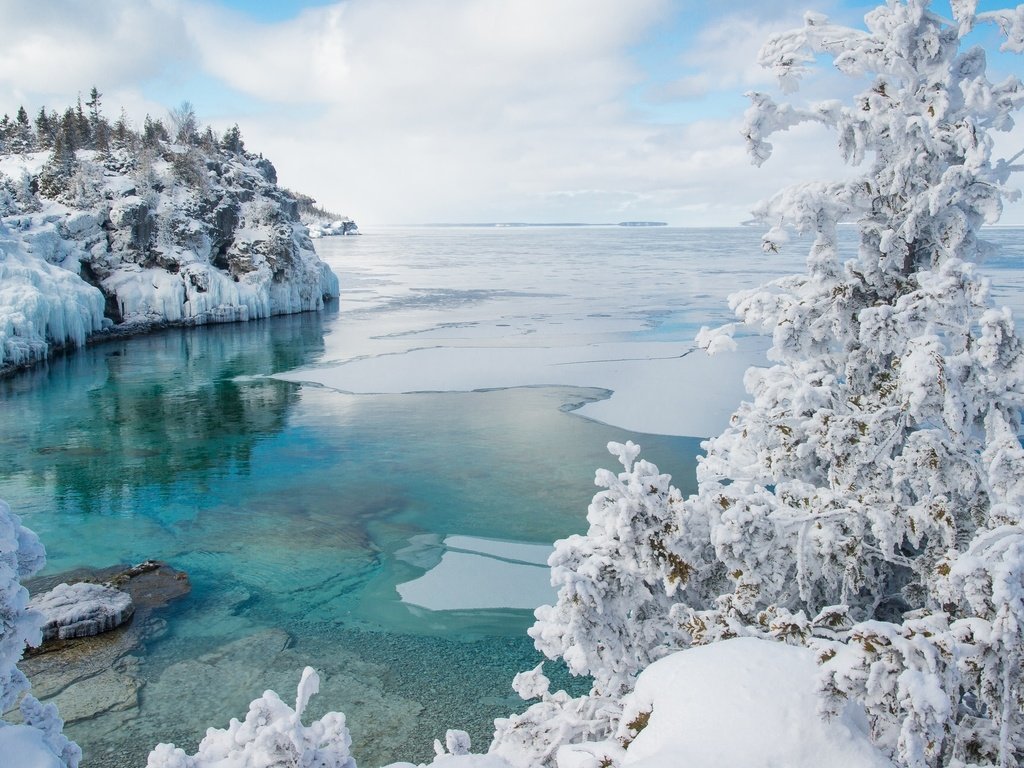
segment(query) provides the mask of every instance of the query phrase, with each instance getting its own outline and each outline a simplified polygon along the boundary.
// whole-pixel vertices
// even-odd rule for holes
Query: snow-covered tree
[[[538,608],[536,624],[529,631],[539,649],[550,658],[563,658],[572,674],[591,676],[594,694],[617,696],[632,688],[637,673],[659,656],[672,629],[668,617],[676,588],[688,580],[687,566],[671,552],[667,543],[675,539],[682,497],[669,483],[671,477],[659,473],[656,465],[637,459],[640,449],[633,442],[608,444],[609,451],[619,459],[624,471],[618,474],[599,469],[594,482],[606,489],[595,496],[586,515],[590,526],[586,536],[575,535],[559,542],[549,562],[552,569],[552,582],[559,590],[557,605]]]
[[[806,272],[730,298],[740,322],[772,333],[771,367],[749,370],[745,382],[752,401],[742,404],[723,434],[705,443],[696,496],[609,526],[592,525],[586,539],[561,545],[552,562],[563,589],[557,607],[540,609],[533,633],[542,651],[565,658],[573,669],[606,675],[605,657],[617,659],[612,680],[627,686],[638,666],[677,647],[750,634],[819,648],[824,711],[835,711],[849,698],[865,705],[876,740],[906,766],[1015,765],[1024,760],[1024,666],[1024,455],[1018,437],[1024,394],[1024,356],[1008,310],[992,307],[988,283],[973,265],[985,252],[979,228],[998,219],[1016,161],[993,159],[992,130],[1008,130],[1024,101],[1024,87],[1015,76],[995,84],[987,78],[985,51],[963,41],[979,24],[994,24],[1004,33],[1006,51],[1024,51],[1024,9],[978,13],[972,0],[953,1],[953,20],[932,13],[926,0],[893,0],[866,15],[866,30],[841,27],[809,13],[802,28],[773,37],[762,50],[761,63],[778,73],[784,91],[796,91],[801,74],[823,58],[868,87],[849,103],[780,104],[764,93],[753,93],[745,135],[755,164],[771,156],[770,135],[808,121],[834,130],[842,158],[865,172],[844,181],[801,184],[781,191],[757,211],[770,227],[763,248],[774,252],[792,229],[812,239]],[[609,602],[592,583],[595,562],[619,581],[619,572],[644,579],[626,582],[624,603]],[[856,257],[844,262],[837,249],[837,226],[855,222],[860,238]],[[729,329],[702,332],[698,340],[712,350],[730,344]],[[644,548],[654,531],[662,532],[657,552]],[[677,580],[651,578],[668,563]],[[593,559],[614,552],[615,563]],[[640,606],[660,606],[649,616]]]
[[[5,502],[0,501],[0,712],[9,712],[19,700],[23,724],[16,725],[0,718],[0,754],[20,765],[41,765],[77,768],[82,751],[62,733],[63,724],[52,704],[44,705],[28,693],[29,683],[17,666],[22,657],[26,645],[38,645],[42,640],[41,630],[42,616],[28,608],[29,594],[20,582],[39,571],[45,563],[45,552],[37,536],[25,527]]]
[[[993,158],[990,130],[1007,130],[1024,101],[1024,87],[1015,76],[994,84],[987,78],[985,52],[961,42],[979,23],[994,22],[1007,36],[1005,50],[1024,50],[1024,9],[977,14],[973,2],[953,2],[954,20],[940,18],[921,0],[888,3],[867,15],[865,31],[838,27],[811,13],[802,28],[771,39],[760,57],[790,90],[818,54],[828,54],[841,72],[870,81],[852,104],[778,105],[765,94],[753,94],[746,139],[757,164],[770,156],[769,134],[809,120],[835,129],[843,158],[868,170],[847,182],[797,185],[774,196],[759,212],[773,227],[764,240],[769,251],[787,226],[813,237],[807,272],[731,298],[732,307],[744,323],[772,331],[771,367],[747,373],[750,396],[722,435],[710,441],[698,471],[699,492],[687,505],[708,520],[712,544],[730,582],[715,605],[690,611],[686,628],[709,638],[785,628],[784,634],[800,641],[823,635],[824,691],[833,703],[849,696],[866,704],[878,741],[892,747],[907,766],[944,765],[952,761],[1014,765],[1022,754],[1021,690],[1024,455],[1017,437],[1024,398],[1024,357],[1008,310],[992,308],[988,283],[973,266],[985,250],[977,231],[998,219],[1010,175],[1020,167]],[[836,226],[844,220],[858,223],[858,257],[843,263],[836,248]]]

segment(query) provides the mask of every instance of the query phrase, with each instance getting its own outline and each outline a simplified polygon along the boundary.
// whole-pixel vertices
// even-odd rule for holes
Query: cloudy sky
[[[0,110],[62,108],[96,85],[104,95],[104,110],[114,118],[122,105],[136,122],[189,100],[202,120],[220,131],[237,121],[249,148],[273,159],[283,184],[312,195],[326,207],[352,216],[363,226],[435,222],[664,220],[677,225],[734,225],[748,218],[751,207],[785,182],[841,174],[829,136],[817,128],[795,131],[777,143],[777,154],[759,170],[749,165],[739,133],[747,89],[773,86],[754,60],[767,33],[799,25],[808,6],[855,26],[873,4],[835,0],[389,0],[300,1],[248,0],[0,0]],[[1008,208],[1004,223],[1024,224],[1024,205]],[[1008,154],[1024,147],[1024,131],[1005,140]],[[1021,63],[996,56],[993,68],[1019,71]],[[837,77],[830,74],[814,87],[827,90]]]

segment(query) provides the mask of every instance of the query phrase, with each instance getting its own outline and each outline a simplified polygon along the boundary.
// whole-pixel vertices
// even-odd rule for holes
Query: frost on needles
[[[1024,394],[1024,356],[1008,309],[992,307],[988,282],[974,267],[986,249],[978,229],[997,220],[1017,163],[993,158],[991,130],[1008,130],[1024,101],[1024,87],[1015,76],[994,84],[986,76],[986,52],[962,41],[979,24],[996,24],[1005,37],[1004,51],[1024,51],[1024,8],[976,14],[974,2],[952,2],[954,19],[942,19],[922,0],[881,5],[866,16],[866,30],[837,27],[818,14],[806,14],[804,27],[769,39],[759,57],[791,93],[823,54],[842,72],[869,84],[851,103],[780,104],[764,93],[752,93],[745,136],[755,164],[769,160],[771,135],[806,121],[834,130],[842,158],[865,172],[846,181],[802,184],[782,190],[757,211],[770,227],[763,248],[773,252],[791,229],[812,238],[806,271],[730,298],[739,322],[772,334],[771,367],[748,370],[745,382],[751,399],[739,407],[724,433],[704,443],[696,494],[685,501],[633,446],[611,445],[625,472],[598,474],[603,490],[590,508],[588,534],[562,541],[551,559],[559,603],[539,609],[532,634],[541,650],[595,681],[589,697],[556,700],[536,672],[520,679],[520,689],[543,700],[499,731],[496,748],[507,754],[533,742],[535,762],[553,763],[554,739],[631,738],[617,702],[646,664],[678,649],[746,636],[811,647],[820,662],[819,692],[822,715],[834,715],[850,700],[864,706],[874,742],[903,766],[1019,765],[1024,759],[1022,665],[1024,661],[1024,453],[1018,438]],[[854,221],[860,234],[857,257],[844,262],[837,253],[837,225]],[[702,345],[727,347],[732,328],[701,332]]]

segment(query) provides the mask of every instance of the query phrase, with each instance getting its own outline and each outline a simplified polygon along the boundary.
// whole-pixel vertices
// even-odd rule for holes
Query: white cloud
[[[662,98],[693,99],[692,118],[669,125],[649,122],[635,101],[647,86],[631,50],[680,9],[678,0],[353,0],[308,9],[284,22],[264,23],[207,2],[160,0],[67,0],[29,6],[16,0],[0,0],[6,43],[0,54],[0,110],[63,106],[94,83],[104,91],[108,114],[124,103],[136,120],[186,99],[205,104],[217,129],[239,122],[249,147],[273,159],[283,182],[366,224],[462,220],[580,220],[661,219],[680,224],[733,224],[745,219],[754,204],[786,182],[805,177],[829,178],[841,172],[829,135],[807,128],[780,139],[777,156],[759,171],[749,166],[738,131],[743,102],[731,113],[718,106],[719,121],[698,117],[705,94],[737,92],[770,84],[753,57],[770,30],[799,23],[804,0],[777,3],[729,2],[678,48],[679,78],[661,91]],[[222,82],[225,97],[187,92]],[[155,94],[177,94],[168,105],[155,102]]]
[[[84,0],[48,3],[0,0],[4,42],[0,50],[0,96],[5,104],[26,102],[37,104],[54,99],[54,103],[66,104],[68,97],[95,85],[114,90],[135,87],[148,78],[171,74],[189,60],[192,50],[179,6],[159,0],[106,0],[99,2]]]

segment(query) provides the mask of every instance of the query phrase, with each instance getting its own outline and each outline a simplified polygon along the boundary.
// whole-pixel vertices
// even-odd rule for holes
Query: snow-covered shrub
[[[271,690],[251,703],[244,722],[232,719],[227,729],[209,728],[194,757],[171,744],[159,744],[149,755],[146,768],[321,768],[357,768],[350,754],[351,739],[342,713],[330,712],[308,726],[302,724],[301,717],[310,699],[319,690],[319,677],[312,668],[306,667],[300,680],[294,710],[286,704]]]
[[[653,463],[637,459],[641,449],[633,443],[609,443],[608,450],[619,459],[624,471],[618,474],[599,469],[594,483],[606,489],[595,496],[588,510],[589,531],[558,542],[548,562],[552,569],[552,584],[559,589],[557,605],[538,608],[536,623],[529,631],[538,649],[550,658],[563,658],[572,674],[591,676],[595,695],[616,696],[632,688],[636,674],[664,652],[674,632],[669,616],[676,589],[687,582],[690,569],[671,550],[680,517],[682,497]]]
[[[927,0],[893,0],[866,15],[866,31],[839,27],[818,14],[807,14],[803,28],[776,36],[762,49],[761,63],[777,72],[785,91],[795,91],[803,71],[828,56],[839,70],[869,84],[851,103],[779,104],[766,94],[754,92],[745,135],[755,164],[769,159],[771,134],[810,120],[835,131],[843,159],[867,170],[848,181],[802,184],[779,192],[757,212],[772,227],[764,239],[765,251],[778,250],[790,228],[812,239],[805,272],[729,298],[740,322],[772,333],[771,368],[749,370],[745,382],[752,401],[742,404],[723,434],[705,443],[696,495],[683,502],[668,500],[660,518],[641,504],[610,525],[592,525],[587,537],[559,547],[554,579],[564,586],[557,607],[540,609],[533,633],[542,651],[564,657],[570,666],[627,687],[638,668],[676,647],[751,635],[815,648],[821,662],[822,711],[834,715],[851,699],[866,708],[874,739],[904,766],[1015,765],[1024,760],[1024,636],[1024,452],[1018,439],[1024,394],[1024,356],[1008,310],[992,308],[988,284],[972,263],[985,253],[978,229],[998,219],[1010,175],[1023,167],[992,158],[991,130],[1008,130],[1024,101],[1024,86],[1016,77],[990,83],[983,49],[965,46],[964,39],[980,23],[995,23],[1007,38],[1004,50],[1024,51],[1024,8],[978,14],[972,0],[953,2],[953,21],[930,12]],[[837,251],[837,226],[854,221],[860,234],[857,257],[843,263]],[[728,330],[701,332],[700,342],[712,348],[728,345]],[[602,594],[605,582],[624,593],[620,604]],[[652,531],[662,531],[657,548],[650,546]]]
[[[82,751],[62,733],[63,724],[52,704],[44,705],[28,693],[29,683],[17,666],[22,657],[26,644],[36,646],[43,640],[40,629],[41,615],[28,609],[29,595],[20,582],[39,571],[45,563],[45,551],[37,536],[25,527],[5,502],[0,501],[0,712],[10,711],[22,696],[20,710],[24,724],[13,724],[0,718],[0,755],[3,760],[15,760],[11,765],[62,768],[77,768]]]

